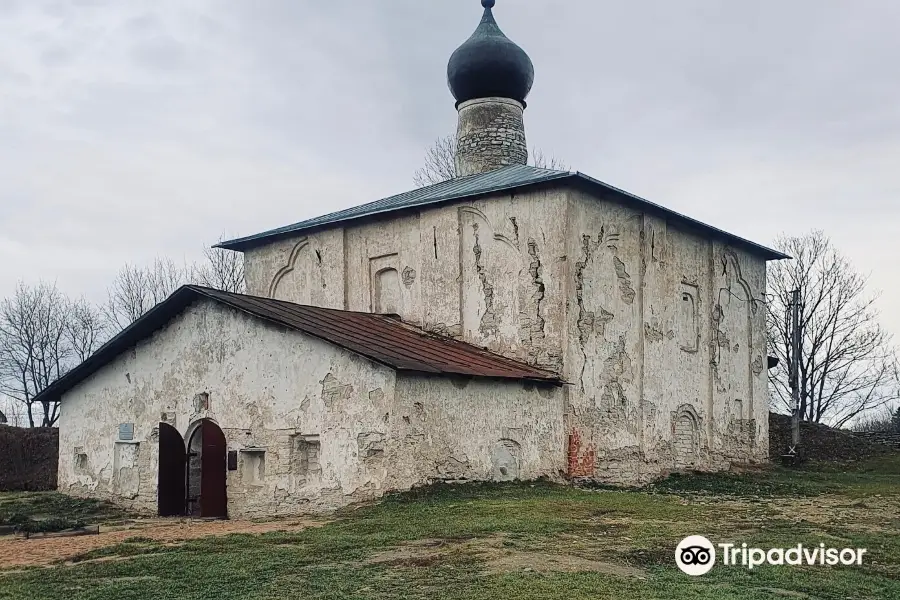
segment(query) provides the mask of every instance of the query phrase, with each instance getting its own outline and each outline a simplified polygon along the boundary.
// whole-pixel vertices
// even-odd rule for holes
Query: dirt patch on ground
[[[567,554],[523,551],[503,546],[503,536],[463,540],[423,539],[379,553],[368,560],[366,564],[376,564],[400,567],[428,567],[441,563],[451,562],[456,558],[468,556],[475,557],[484,562],[484,569],[487,574],[500,574],[514,572],[554,573],[595,572],[617,576],[642,578],[646,575],[644,571],[636,567],[589,559]]]
[[[900,531],[900,499],[893,497],[872,496],[855,500],[844,497],[823,495],[813,498],[783,499],[771,506],[782,518],[799,522],[803,521],[822,526],[837,525],[852,531],[867,533],[879,533],[887,531]]]
[[[322,526],[326,521],[316,520],[289,520],[258,523],[243,521],[200,521],[159,519],[134,524],[126,528],[101,528],[101,534],[62,538],[27,539],[9,536],[0,538],[0,569],[27,566],[44,566],[64,561],[87,552],[119,544],[130,538],[138,537],[156,542],[171,543],[192,539],[241,533],[258,534],[275,531],[297,531],[313,526]]]
[[[644,571],[635,567],[600,561],[591,560],[571,555],[525,552],[506,550],[489,557],[487,564],[488,573],[499,574],[511,572],[530,571],[541,573],[564,572],[568,573],[581,572],[594,572],[623,577],[642,577],[646,575]]]
[[[765,591],[777,596],[785,597],[806,599],[807,598],[812,598],[808,594],[801,592],[792,591],[779,588],[764,587],[762,588],[756,588],[762,591]]]

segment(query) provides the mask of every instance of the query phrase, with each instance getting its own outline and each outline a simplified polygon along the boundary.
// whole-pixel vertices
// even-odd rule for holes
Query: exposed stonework
[[[515,100],[500,98],[485,98],[472,100],[463,103],[458,107],[459,116],[456,163],[458,176],[464,176],[487,172],[509,165],[527,163],[528,156],[523,117],[524,106]]]
[[[612,483],[641,483],[675,469],[716,470],[734,463],[765,461],[767,456],[767,431],[762,420],[766,385],[763,311],[753,308],[764,293],[765,261],[713,241],[701,240],[671,228],[663,221],[577,193],[570,205],[567,254],[575,256],[570,287],[566,371],[575,385],[569,389],[569,404],[570,450],[570,475]],[[590,440],[595,462],[587,466],[584,455],[585,440]]]
[[[485,308],[482,314],[480,328],[484,333],[489,335],[496,332],[497,328],[497,320],[493,309],[494,293],[494,289],[489,280],[484,267],[482,259],[483,252],[478,233],[478,223],[472,225],[475,242],[472,250],[473,252],[476,271],[481,284]]]
[[[622,300],[628,304],[630,304],[634,301],[636,294],[635,290],[631,287],[631,279],[628,273],[627,273],[625,264],[616,256],[614,260],[616,274],[619,281],[619,287],[621,292]]]
[[[410,287],[414,284],[416,277],[416,271],[408,266],[403,269],[402,275],[402,279],[403,283],[406,287]]]
[[[542,278],[543,267],[538,251],[537,242],[533,239],[529,239],[527,245],[527,252],[531,259],[528,269],[532,284],[533,292],[527,299],[520,317],[522,343],[528,350],[530,363],[546,365],[554,360],[541,354],[546,354],[543,342],[545,335],[544,330],[546,323],[542,310],[542,305],[545,297],[546,287]],[[516,226],[515,220],[511,221]]]

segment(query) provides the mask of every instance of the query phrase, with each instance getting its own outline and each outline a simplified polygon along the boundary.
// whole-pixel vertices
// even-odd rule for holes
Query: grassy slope
[[[778,470],[748,475],[680,477],[640,491],[582,490],[546,484],[486,485],[435,488],[394,497],[376,505],[349,511],[327,526],[300,532],[206,538],[167,548],[139,538],[83,557],[81,564],[0,575],[0,598],[147,600],[187,598],[233,599],[318,598],[503,598],[728,599],[757,600],[787,597],[835,599],[900,598],[900,456],[860,466],[846,472],[836,468],[798,472]],[[867,562],[860,567],[764,567],[751,571],[720,566],[699,579],[683,575],[673,564],[674,545],[688,534],[704,534],[715,542],[744,542],[761,547],[824,543],[834,547],[868,547]],[[608,574],[590,569],[577,572],[543,572],[542,564],[559,554],[573,565],[607,564],[632,569],[631,575]],[[517,557],[528,559],[516,567],[494,568]],[[103,556],[116,556],[118,560],[90,561]]]
[[[96,500],[72,498],[55,492],[17,492],[0,494],[0,525],[15,527],[17,531],[27,532],[58,531],[123,518],[124,513],[116,507],[106,502]]]

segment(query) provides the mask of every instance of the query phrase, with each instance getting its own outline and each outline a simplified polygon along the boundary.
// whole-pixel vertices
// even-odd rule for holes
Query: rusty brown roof
[[[400,371],[523,380],[561,384],[561,380],[557,374],[510,359],[467,343],[430,333],[402,322],[395,317],[302,305],[284,301],[225,292],[198,286],[182,286],[168,298],[121,332],[86,360],[49,386],[36,397],[34,401],[57,401],[63,394],[88,377],[121,353],[163,326],[193,302],[202,298],[207,298],[269,322],[319,338]]]
[[[560,382],[557,375],[499,355],[467,343],[429,333],[389,316],[302,305],[284,301],[224,292],[211,289],[190,286],[197,293],[261,318],[322,339],[398,370],[500,378],[525,379]]]

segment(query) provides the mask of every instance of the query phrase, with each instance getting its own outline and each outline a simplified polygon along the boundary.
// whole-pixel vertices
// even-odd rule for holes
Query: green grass
[[[676,477],[641,490],[579,489],[545,483],[436,486],[390,497],[375,505],[341,511],[331,524],[302,531],[196,539],[176,545],[162,545],[145,538],[132,538],[122,544],[83,555],[75,565],[0,573],[0,598],[62,600],[142,600],[180,598],[208,598],[217,600],[302,598],[315,599],[491,598],[558,599],[734,599],[813,598],[830,600],[900,598],[900,456],[850,466],[806,468],[796,471],[778,468],[754,474]],[[672,559],[676,542],[690,534],[702,534],[717,542],[743,542],[765,548],[798,544],[868,548],[867,560],[859,567],[762,567],[752,570],[718,566],[703,577],[691,578],[678,571]],[[551,559],[572,568],[544,568]]]
[[[97,500],[73,498],[59,493],[31,492],[0,494],[0,526],[13,526],[17,531],[30,533],[39,532],[59,531],[91,524],[124,518],[124,512],[109,503]]]

